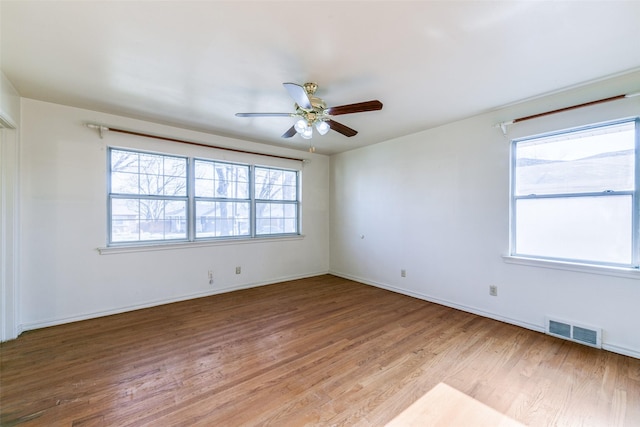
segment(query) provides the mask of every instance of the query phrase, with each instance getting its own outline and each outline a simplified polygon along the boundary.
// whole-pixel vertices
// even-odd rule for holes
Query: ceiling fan
[[[290,138],[298,133],[305,139],[310,139],[313,134],[313,126],[323,136],[331,129],[348,137],[355,136],[358,132],[332,119],[333,116],[362,112],[380,110],[383,105],[380,101],[375,100],[327,108],[326,103],[314,95],[318,87],[317,83],[306,83],[302,86],[294,83],[282,83],[295,102],[295,113],[236,113],[236,117],[294,117],[298,118],[295,124],[282,135],[283,138]]]

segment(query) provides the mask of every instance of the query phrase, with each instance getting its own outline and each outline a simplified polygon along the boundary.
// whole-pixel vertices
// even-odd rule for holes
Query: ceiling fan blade
[[[300,107],[304,109],[309,110],[313,109],[313,107],[306,91],[303,86],[293,83],[283,83],[284,88],[285,87],[289,94]]]
[[[294,126],[293,126],[287,130],[282,136],[282,138],[290,138],[296,134],[297,133]]]
[[[290,113],[236,113],[235,115],[238,117],[290,117],[293,115]]]
[[[377,100],[373,100],[369,101],[351,104],[333,107],[329,108],[326,112],[330,115],[338,115],[370,111],[381,110],[384,104]]]
[[[358,132],[342,124],[332,120],[328,120],[325,122],[327,122],[331,129],[340,133],[344,135],[345,136],[350,137],[355,136]]]

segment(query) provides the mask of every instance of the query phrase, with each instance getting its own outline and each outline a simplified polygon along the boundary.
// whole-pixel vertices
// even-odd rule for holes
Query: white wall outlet
[[[237,266],[235,270],[236,275],[237,274],[241,274],[241,267],[239,266]]]
[[[406,271],[405,269],[401,269],[401,273],[400,271],[401,277],[406,277]]]
[[[489,288],[489,294],[492,296],[497,296],[498,294],[498,287],[495,285],[490,285]]]
[[[212,285],[214,281],[213,278],[213,271],[211,270],[208,271],[208,276],[209,284]]]

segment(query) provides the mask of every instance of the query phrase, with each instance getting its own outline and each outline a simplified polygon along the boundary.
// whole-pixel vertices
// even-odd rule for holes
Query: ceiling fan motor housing
[[[304,108],[295,103],[296,110],[296,114],[306,120],[309,126],[312,125],[318,121],[327,120],[330,118],[326,111],[327,107],[325,101],[318,97],[313,96],[318,88],[318,84],[311,82],[306,82],[303,86],[308,96],[309,101],[312,107],[311,109]]]

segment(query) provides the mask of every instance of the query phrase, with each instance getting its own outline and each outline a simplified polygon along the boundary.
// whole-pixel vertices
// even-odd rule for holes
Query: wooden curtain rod
[[[104,126],[99,124],[87,123],[86,126],[92,129],[98,129],[101,139],[103,136],[103,132],[108,131],[143,137],[158,139],[173,142],[198,146],[203,147],[235,152],[269,157],[297,161],[304,162],[308,161],[304,159],[257,152],[226,147],[218,146],[184,140],[137,132]]]
[[[628,94],[624,95],[619,95],[607,98],[589,102],[563,108],[541,113],[523,117],[519,118],[509,121],[500,123],[495,127],[500,127],[506,136],[506,126],[516,123],[549,115],[572,110],[580,108],[616,100],[638,96],[640,95],[640,92],[637,93]]]
[[[536,118],[571,110],[598,104],[612,101],[625,98],[627,95],[619,95],[616,96],[598,100],[576,105],[546,112],[528,116],[519,118],[513,120],[512,123],[516,123]]]

